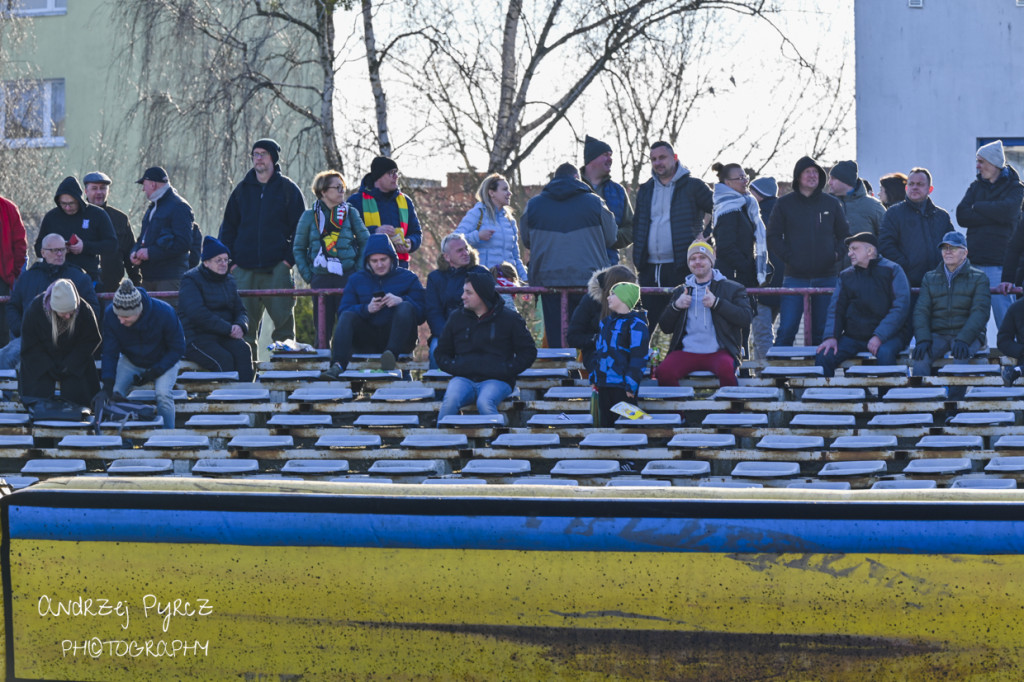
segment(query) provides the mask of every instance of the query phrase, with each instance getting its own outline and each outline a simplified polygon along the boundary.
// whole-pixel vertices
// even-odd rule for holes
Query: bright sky
[[[764,173],[783,179],[790,178],[795,160],[812,149],[814,133],[824,120],[823,105],[814,105],[816,86],[807,72],[801,72],[793,60],[798,52],[825,74],[837,77],[845,66],[842,101],[852,101],[854,76],[853,33],[853,0],[836,0],[826,3],[809,0],[786,0],[772,19],[794,45],[784,45],[779,33],[765,22],[729,13],[714,28],[715,52],[699,65],[711,75],[716,94],[703,96],[684,129],[677,148],[681,160],[700,176],[711,177],[710,165],[718,160],[757,167],[765,163],[766,147],[770,147],[784,124],[793,132],[785,134],[789,143],[764,167]],[[615,145],[609,115],[603,111],[603,89],[596,83],[571,111],[568,122],[561,122],[523,167],[524,183],[541,182],[555,166],[566,160],[580,162],[583,148],[575,141],[586,133]],[[395,153],[404,175],[443,180],[446,172],[462,170],[461,159],[425,144],[404,143],[423,121],[415,109],[401,105],[408,91],[385,66],[385,90],[389,98],[392,139],[401,146]],[[360,117],[370,124],[373,120],[372,101],[366,71],[361,18],[357,11],[339,16],[338,37],[344,62],[338,80],[342,121]],[[829,145],[822,161],[827,164],[855,156],[855,117],[852,109],[844,122],[849,131]],[[539,100],[558,89],[561,74],[552,72],[553,63],[539,76],[531,99]],[[382,24],[378,30],[378,48],[388,37]],[[810,94],[794,110],[793,104],[805,89]],[[480,149],[477,164],[486,166],[485,150]],[[362,169],[369,164],[363,153],[356,164]],[[496,27],[504,12],[494,12]]]

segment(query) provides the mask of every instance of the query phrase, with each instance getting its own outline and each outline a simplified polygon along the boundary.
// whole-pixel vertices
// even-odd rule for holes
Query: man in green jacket
[[[915,376],[929,375],[934,360],[943,357],[948,350],[956,360],[964,360],[976,353],[985,343],[985,331],[988,319],[991,300],[989,279],[984,272],[970,264],[966,239],[960,232],[950,231],[945,234],[940,245],[943,263],[937,268],[925,274],[913,315],[916,344],[913,351],[913,372]]]

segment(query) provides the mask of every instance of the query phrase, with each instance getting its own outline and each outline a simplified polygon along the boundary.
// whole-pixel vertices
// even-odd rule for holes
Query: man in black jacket
[[[144,214],[140,236],[131,254],[130,262],[139,267],[146,291],[178,291],[181,278],[188,266],[194,216],[192,208],[171,186],[166,171],[160,167],[149,167],[135,184],[141,184],[144,193],[151,204]]]
[[[891,206],[884,215],[878,240],[879,251],[882,256],[900,265],[903,269],[912,288],[919,288],[925,273],[936,268],[942,261],[939,245],[946,233],[954,229],[948,212],[934,204],[929,196],[933,190],[931,173],[926,168],[916,167],[909,171],[906,188],[906,199]]]
[[[682,283],[689,273],[687,266],[687,250],[693,241],[704,236],[704,215],[713,212],[713,193],[706,183],[692,176],[689,170],[678,161],[678,157],[669,143],[660,140],[651,146],[652,178],[638,188],[634,218],[633,257],[641,287],[674,287]],[[651,320],[658,320],[670,299],[666,296],[645,295],[644,300]]]
[[[131,261],[131,253],[137,240],[131,226],[129,217],[123,212],[107,203],[111,181],[110,177],[99,171],[92,171],[83,178],[85,193],[90,204],[102,208],[107,214],[111,221],[117,241],[117,248],[100,253],[100,274],[101,280],[98,290],[102,292],[115,292],[122,278],[127,275],[137,285],[141,283],[141,277],[136,266]]]
[[[225,208],[218,239],[229,249],[233,259],[232,273],[240,289],[294,289],[292,245],[298,221],[305,209],[304,199],[298,186],[281,172],[279,161],[281,147],[273,139],[260,139],[253,144],[251,154],[253,167],[233,191]],[[295,338],[294,299],[290,297],[272,296],[268,297],[246,297],[244,301],[250,323],[245,339],[255,349],[265,308],[275,326],[270,337],[277,342]]]
[[[462,299],[463,307],[453,312],[446,323],[435,353],[439,368],[453,375],[447,386],[438,417],[438,426],[445,416],[457,414],[462,406],[475,402],[479,414],[498,414],[498,406],[514,389],[517,376],[532,365],[537,355],[536,344],[519,314],[506,308],[503,300],[495,290],[495,282],[489,273],[470,272],[467,276]]]
[[[785,267],[784,288],[834,287],[836,282],[836,268],[846,251],[844,241],[850,234],[842,205],[834,196],[823,193],[826,177],[824,170],[814,159],[805,156],[798,160],[794,168],[793,191],[778,200],[767,227],[767,238],[769,253],[783,261]],[[803,299],[800,295],[782,296],[780,307],[780,320],[776,344],[782,346],[793,345],[803,312]],[[822,342],[829,300],[826,295],[811,296],[812,327],[811,341],[814,346]]]
[[[35,243],[36,256],[42,256],[42,239],[50,234],[60,235],[67,243],[67,262],[79,267],[95,282],[99,280],[99,257],[103,252],[116,247],[117,241],[112,224],[106,212],[86,201],[82,188],[75,177],[69,176],[61,182],[54,196],[55,208],[46,213],[41,224]]]

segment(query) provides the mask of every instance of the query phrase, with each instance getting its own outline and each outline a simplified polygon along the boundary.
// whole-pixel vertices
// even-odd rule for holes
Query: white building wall
[[[923,9],[910,9],[907,0],[855,0],[855,22],[857,154],[861,175],[877,186],[878,177],[890,172],[906,172],[913,166],[926,166],[934,175],[933,202],[949,211],[955,222],[955,207],[975,175],[974,164],[978,138],[1005,137],[1024,138],[1024,67],[1019,59],[1024,51],[1024,7],[1018,7],[1015,0],[923,0]]]

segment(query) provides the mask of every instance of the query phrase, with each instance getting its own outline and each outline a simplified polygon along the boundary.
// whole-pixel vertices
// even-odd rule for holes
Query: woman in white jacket
[[[509,207],[511,193],[508,182],[502,175],[495,173],[484,178],[476,194],[479,201],[470,209],[457,227],[456,232],[465,235],[467,240],[479,253],[480,264],[489,269],[499,265],[504,261],[514,264],[520,279],[525,283],[528,279],[527,270],[522,261],[519,248],[518,229]]]

